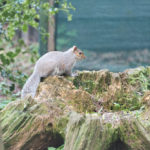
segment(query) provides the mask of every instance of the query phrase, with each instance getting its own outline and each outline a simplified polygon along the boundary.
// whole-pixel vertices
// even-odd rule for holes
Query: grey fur
[[[68,50],[64,52],[57,51],[49,52],[44,55],[37,61],[32,74],[28,79],[25,84],[22,90],[21,94],[21,98],[25,98],[28,95],[32,96],[32,98],[35,96],[37,88],[40,82],[40,78],[42,77],[46,77],[50,75],[52,76],[57,75],[61,75],[65,74],[67,75],[71,75],[72,69],[78,58],[77,57],[73,52],[74,48],[74,46]]]

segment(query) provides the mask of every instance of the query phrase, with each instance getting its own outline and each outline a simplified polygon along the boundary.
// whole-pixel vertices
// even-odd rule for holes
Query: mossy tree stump
[[[45,150],[50,146],[58,147],[65,142],[65,150],[115,150],[119,149],[126,150],[130,149],[137,150],[150,150],[150,133],[149,135],[150,127],[150,108],[149,110],[150,102],[150,81],[150,68],[140,67],[142,68],[132,69],[128,70],[122,73],[113,73],[106,70],[98,71],[89,71],[79,72],[77,77],[59,77],[55,76],[46,78],[43,82],[41,82],[35,99],[28,98],[23,100],[15,101],[7,105],[0,113],[0,118],[3,134],[3,139],[6,150]]]

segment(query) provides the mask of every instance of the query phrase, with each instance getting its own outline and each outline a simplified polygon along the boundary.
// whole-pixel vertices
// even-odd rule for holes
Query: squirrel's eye
[[[79,55],[83,54],[81,53],[83,52],[79,52]]]

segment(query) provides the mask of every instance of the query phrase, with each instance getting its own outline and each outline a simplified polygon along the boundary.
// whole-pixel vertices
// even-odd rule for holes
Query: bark
[[[41,56],[46,53],[46,52],[55,50],[55,16],[49,16],[47,11],[47,14],[41,7],[40,11],[40,15],[39,28],[39,52]],[[47,2],[49,2],[52,7],[54,4],[54,0],[43,0],[42,3]],[[43,33],[45,32],[47,34],[49,34],[45,36]]]
[[[49,35],[48,40],[48,51],[52,51],[56,50],[56,37],[55,36],[56,32],[55,34],[56,30],[56,20],[55,16],[56,15],[52,16],[49,17],[48,28]],[[51,5],[52,6],[56,5],[54,4],[54,0],[49,0],[49,2]]]

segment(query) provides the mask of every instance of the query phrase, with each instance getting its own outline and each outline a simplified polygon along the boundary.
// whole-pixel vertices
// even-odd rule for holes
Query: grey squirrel
[[[31,95],[33,99],[34,98],[36,93],[37,88],[40,82],[41,77],[46,77],[49,75],[53,76],[56,75],[72,75],[72,69],[78,59],[79,60],[84,59],[85,57],[84,53],[79,49],[75,46],[73,46],[73,47],[64,52],[58,51],[54,51],[46,53],[46,54],[39,58],[40,59],[36,62],[33,73],[31,75],[26,82],[21,92],[21,98],[25,98],[27,95]]]

